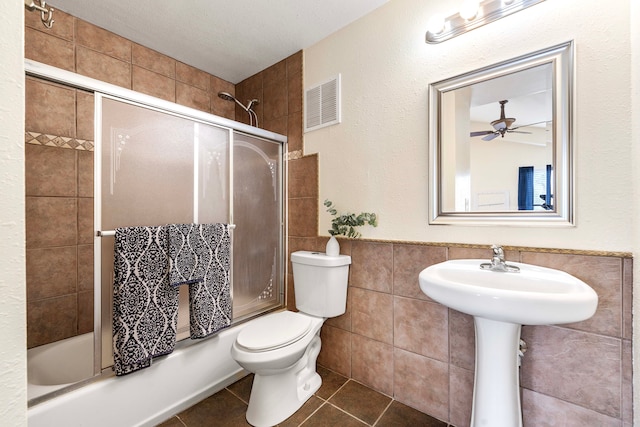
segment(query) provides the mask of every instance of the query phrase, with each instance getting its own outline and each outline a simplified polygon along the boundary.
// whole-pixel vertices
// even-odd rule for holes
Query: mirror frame
[[[574,170],[573,159],[574,65],[574,41],[570,41],[534,52],[434,83],[429,85],[429,224],[470,225],[555,226],[574,226]],[[508,211],[486,212],[444,212],[442,206],[442,166],[441,162],[442,144],[442,96],[447,92],[545,64],[552,64],[552,108],[553,118],[552,129],[553,157],[552,161],[555,177],[552,187],[555,201],[553,211]]]

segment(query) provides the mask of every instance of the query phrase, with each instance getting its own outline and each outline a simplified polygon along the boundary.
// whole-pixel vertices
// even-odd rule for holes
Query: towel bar
[[[101,230],[97,230],[96,232],[96,236],[99,237],[103,237],[114,236],[115,234],[115,230],[107,230],[103,231]],[[235,229],[236,225],[234,224],[229,224],[229,229]]]

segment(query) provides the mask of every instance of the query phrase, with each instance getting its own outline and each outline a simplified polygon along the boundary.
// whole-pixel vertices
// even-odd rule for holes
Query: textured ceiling
[[[187,1],[165,0],[136,0],[132,1],[112,0],[52,0],[52,6],[150,48],[231,82],[235,84],[302,49],[310,46],[382,5],[389,0],[192,0]]]

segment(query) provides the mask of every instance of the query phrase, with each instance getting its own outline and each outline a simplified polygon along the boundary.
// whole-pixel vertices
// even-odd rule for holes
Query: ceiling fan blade
[[[495,132],[493,131],[476,131],[470,133],[470,137],[473,137],[487,135],[492,134]]]
[[[513,130],[520,128],[532,126],[543,123],[548,123],[548,121],[538,121],[540,122],[529,123],[529,124],[517,126],[513,128],[510,129]]]
[[[490,141],[496,138],[499,134],[500,133],[493,133],[491,134],[486,136],[481,139],[485,141]]]
[[[528,134],[532,134],[532,132],[520,131],[515,130],[511,129],[507,129],[506,132],[511,133]]]

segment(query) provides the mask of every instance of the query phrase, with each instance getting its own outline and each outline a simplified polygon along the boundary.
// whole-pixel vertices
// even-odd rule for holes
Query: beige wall
[[[455,6],[448,1],[393,0],[365,17],[305,50],[305,86],[310,86],[338,73],[342,73],[343,123],[305,134],[305,154],[318,153],[320,158],[320,199],[329,198],[345,210],[378,212],[379,228],[365,230],[365,237],[399,240],[432,242],[497,243],[526,246],[622,251],[632,251],[632,242],[628,222],[632,204],[632,177],[630,115],[630,48],[629,1],[571,0],[547,1],[486,26],[437,45],[427,45],[424,40],[427,20],[437,12],[449,13]],[[564,42],[574,39],[576,47],[575,137],[576,183],[576,227],[559,229],[512,227],[507,234],[497,227],[463,227],[429,226],[427,222],[427,179],[428,165],[427,142],[427,90],[430,83]],[[329,218],[322,211],[320,231],[325,235]]]
[[[3,59],[0,63],[0,153],[0,224],[2,238],[0,242],[0,303],[2,310],[0,321],[0,417],[3,424],[15,426],[26,426],[26,308],[25,285],[24,182],[24,107],[23,20],[24,6],[19,2],[1,2],[0,7],[0,50]]]

